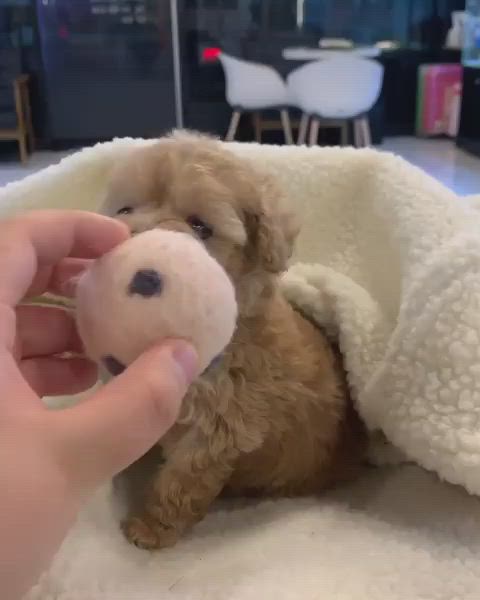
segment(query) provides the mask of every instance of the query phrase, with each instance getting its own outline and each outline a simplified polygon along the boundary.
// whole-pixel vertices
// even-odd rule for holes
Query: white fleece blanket
[[[288,298],[339,337],[357,407],[371,429],[379,429],[412,460],[476,494],[480,492],[480,437],[477,431],[480,406],[480,234],[480,212],[417,169],[394,156],[370,150],[286,148],[233,144],[232,150],[270,171],[285,188],[304,222],[292,268],[283,279]],[[412,466],[379,472],[321,499],[290,500],[251,506],[239,505],[214,513],[175,549],[152,556],[127,546],[118,532],[117,519],[108,490],[102,490],[82,516],[52,568],[32,594],[33,599],[141,598],[313,598],[440,598],[476,598],[480,584],[475,546],[480,542],[477,499],[442,484]],[[123,140],[91,148],[0,192],[0,215],[27,208],[68,207],[95,209],[104,194],[106,177],[116,158],[143,141]]]

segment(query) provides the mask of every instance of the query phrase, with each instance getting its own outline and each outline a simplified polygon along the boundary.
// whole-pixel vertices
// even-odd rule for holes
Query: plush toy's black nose
[[[124,371],[126,367],[116,359],[110,355],[103,358],[103,363],[105,367],[111,375],[116,376],[120,374]]]
[[[129,285],[128,290],[129,295],[139,295],[146,298],[161,294],[163,286],[161,276],[154,269],[145,269],[136,272]]]

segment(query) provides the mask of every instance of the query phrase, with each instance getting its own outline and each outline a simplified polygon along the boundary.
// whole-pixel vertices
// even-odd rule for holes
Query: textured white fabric
[[[339,335],[357,405],[370,427],[380,429],[413,460],[475,493],[480,493],[480,440],[476,418],[480,411],[479,302],[479,202],[474,198],[462,200],[422,172],[394,156],[370,150],[298,148],[232,144],[232,150],[273,173],[305,221],[292,268],[284,280],[286,295]],[[377,470],[338,494],[327,494],[321,499],[289,500],[237,508],[213,514],[176,548],[151,556],[126,545],[118,531],[117,518],[104,490],[85,512],[60,552],[55,563],[31,597],[38,600],[194,598],[269,598],[394,599],[417,598],[447,600],[477,598],[480,583],[478,517],[478,501],[411,466],[391,471]],[[96,208],[104,197],[106,176],[116,158],[143,141],[122,140],[89,149],[0,192],[0,214],[35,207]]]
[[[84,512],[59,553],[51,569],[27,600],[477,600],[480,587],[480,506],[477,499],[458,488],[441,483],[433,476],[414,467],[405,466],[397,469],[372,470],[354,484],[334,494],[330,493],[318,499],[312,498],[263,502],[257,505],[225,504],[215,510],[174,548],[151,555],[132,547],[123,539],[108,490],[102,490]]]
[[[288,190],[291,200],[303,217],[303,228],[292,267],[285,279],[288,297],[339,333],[341,347],[359,410],[371,429],[382,429],[390,440],[410,458],[451,482],[463,485],[472,493],[480,493],[480,215],[475,200],[463,200],[421,171],[397,157],[372,150],[325,149],[319,150],[279,148],[266,150],[238,145],[236,150],[254,161],[263,163]]]

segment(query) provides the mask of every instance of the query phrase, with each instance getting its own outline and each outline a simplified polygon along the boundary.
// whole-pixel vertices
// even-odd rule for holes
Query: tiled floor
[[[441,139],[431,140],[409,137],[388,138],[380,148],[398,154],[410,162],[418,166],[450,188],[462,195],[473,194],[480,194],[480,159],[458,149],[453,141]]]
[[[476,193],[480,194],[480,160],[458,149],[453,142],[446,140],[427,140],[410,137],[388,138],[380,148],[386,150],[394,152],[420,167],[458,193],[463,195]],[[34,155],[26,166],[22,166],[17,163],[0,163],[0,186],[24,177],[29,174],[59,161],[68,153],[40,152]]]
[[[62,152],[40,151],[31,156],[27,164],[23,165],[21,163],[13,161],[4,162],[0,162],[0,187],[6,185],[6,184],[23,178],[39,170],[47,167],[60,161],[63,157],[68,155],[68,152]]]

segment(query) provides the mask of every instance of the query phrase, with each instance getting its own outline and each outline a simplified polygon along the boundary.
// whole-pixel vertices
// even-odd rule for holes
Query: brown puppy
[[[223,491],[236,494],[292,495],[313,493],[344,477],[352,465],[360,462],[363,445],[362,429],[349,405],[346,385],[338,356],[318,329],[291,308],[278,289],[278,276],[286,267],[297,232],[295,220],[285,208],[280,194],[268,178],[258,173],[215,140],[192,134],[178,133],[148,147],[136,150],[115,169],[103,212],[125,221],[134,233],[157,227],[187,232],[201,239],[211,254],[226,270],[235,286],[239,308],[238,328],[233,340],[216,365],[212,366],[190,389],[177,424],[161,441],[166,461],[158,471],[146,493],[143,512],[130,515],[124,526],[127,538],[142,548],[157,548],[172,545],[187,528],[203,518],[213,500]]]

